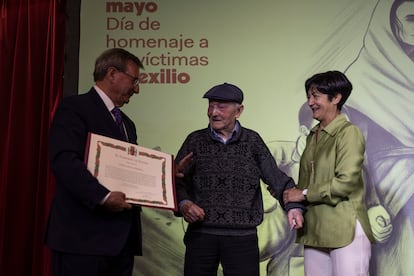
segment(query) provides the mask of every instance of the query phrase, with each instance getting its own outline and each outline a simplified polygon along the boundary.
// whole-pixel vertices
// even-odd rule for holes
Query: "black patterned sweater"
[[[294,181],[279,169],[271,153],[258,133],[252,130],[241,127],[234,138],[226,144],[217,141],[209,127],[195,131],[188,135],[177,155],[175,160],[177,164],[187,153],[193,152],[193,161],[184,172],[185,178],[176,178],[176,188],[177,202],[179,203],[183,200],[190,200],[203,208],[206,214],[205,221],[189,226],[197,231],[216,234],[241,235],[256,232],[256,226],[263,221],[263,204],[260,183],[260,178],[265,184],[270,185],[283,208],[283,190],[295,186]],[[286,209],[297,208],[303,208],[302,204],[289,204]]]

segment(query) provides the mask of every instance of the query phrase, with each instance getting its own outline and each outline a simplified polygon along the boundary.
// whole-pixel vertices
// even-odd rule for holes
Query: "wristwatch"
[[[305,199],[307,199],[307,195],[308,189],[304,189],[302,192],[303,196],[304,194]]]

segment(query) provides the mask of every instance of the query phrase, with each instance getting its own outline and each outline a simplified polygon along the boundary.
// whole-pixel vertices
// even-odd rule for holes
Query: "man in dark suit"
[[[142,255],[140,208],[125,202],[125,194],[119,191],[109,191],[88,171],[84,163],[85,146],[89,132],[138,144],[135,124],[121,111],[122,122],[119,128],[111,111],[128,103],[131,96],[139,93],[139,73],[143,66],[140,60],[134,55],[122,49],[109,49],[100,55],[96,60],[94,72],[95,85],[85,94],[64,98],[58,108],[51,126],[49,149],[52,169],[56,179],[56,193],[51,207],[45,240],[47,245],[52,249],[52,257],[53,275],[100,276],[131,276],[133,268],[134,255]]]

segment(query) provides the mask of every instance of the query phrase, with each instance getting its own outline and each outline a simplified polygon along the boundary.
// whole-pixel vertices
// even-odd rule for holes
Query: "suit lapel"
[[[122,136],[116,123],[111,113],[107,108],[105,104],[98,94],[94,88],[92,88],[88,93],[92,102],[95,107],[94,110],[96,118],[97,117],[102,119],[101,123],[105,125],[106,127],[105,128],[108,133],[104,134],[103,135],[112,137],[116,139],[125,141],[125,140]],[[128,137],[130,137],[130,132],[126,126]],[[121,112],[125,125],[125,115]]]

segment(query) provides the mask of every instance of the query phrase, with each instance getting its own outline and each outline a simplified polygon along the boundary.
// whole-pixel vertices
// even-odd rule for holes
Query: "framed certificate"
[[[120,191],[126,194],[127,202],[144,206],[168,209],[176,211],[177,207],[176,201],[173,168],[173,155],[115,139],[92,133],[89,133],[88,141],[85,154],[85,161],[88,169],[99,181],[103,185],[111,191]]]

